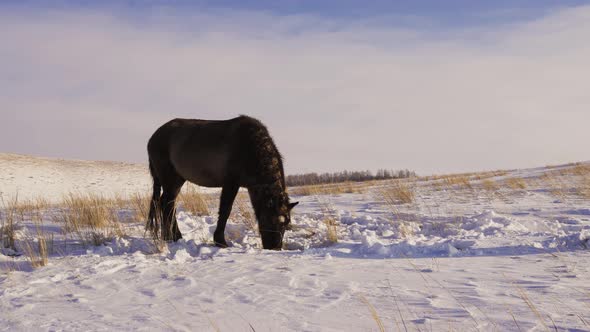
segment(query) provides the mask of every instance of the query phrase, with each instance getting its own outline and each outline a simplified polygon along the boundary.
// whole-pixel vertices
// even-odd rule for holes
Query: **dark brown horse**
[[[285,184],[282,158],[267,129],[260,121],[245,115],[230,120],[175,119],[158,128],[148,142],[149,169],[153,179],[153,194],[148,221],[146,227],[157,234],[161,222],[161,236],[163,240],[177,240],[182,238],[175,215],[175,201],[185,181],[207,187],[222,187],[219,209],[219,216],[214,236],[215,245],[222,247],[228,247],[223,234],[235,198],[240,187],[247,188],[257,219],[264,249],[281,249],[284,232],[290,224],[290,211],[297,203],[290,203]]]

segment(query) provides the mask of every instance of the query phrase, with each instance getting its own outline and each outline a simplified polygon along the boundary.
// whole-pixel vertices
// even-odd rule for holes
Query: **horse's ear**
[[[289,209],[290,210],[294,208],[295,206],[299,204],[299,202],[295,202],[293,203],[289,203],[288,207]]]

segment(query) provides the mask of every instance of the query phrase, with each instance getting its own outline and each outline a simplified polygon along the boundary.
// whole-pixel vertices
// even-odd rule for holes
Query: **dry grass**
[[[326,239],[327,239],[329,243],[333,244],[338,242],[338,223],[336,219],[331,217],[326,217],[323,221],[326,227],[327,232],[326,233]]]
[[[590,198],[590,165],[581,163],[574,163],[568,168],[547,171],[537,178],[537,185],[546,187],[552,195],[560,199],[567,199],[568,197],[577,196],[585,199]]]
[[[333,205],[328,196],[315,195],[315,198],[324,216],[323,222],[326,227],[326,239],[327,243],[333,244],[338,242],[338,219],[335,213],[335,209]]]
[[[71,193],[64,197],[60,213],[55,216],[56,221],[60,221],[64,223],[66,233],[69,232],[76,234],[79,240],[86,244],[101,245],[110,239],[115,236],[125,236],[121,226],[116,207],[112,200],[106,199],[102,197],[89,194],[75,194]]]
[[[508,174],[510,172],[506,170],[494,170],[496,171],[491,171],[473,174],[471,177],[474,180],[479,180],[488,179],[494,177],[504,176]]]
[[[19,202],[17,196],[9,202],[2,202],[0,236],[3,247],[11,249],[15,251],[20,250],[30,262],[32,267],[36,268],[47,265],[49,251],[47,239],[42,222],[42,210],[49,207],[47,201],[41,199]],[[17,239],[16,226],[18,222],[23,222],[27,220],[34,221],[36,235],[30,236],[25,228],[23,231],[24,237],[24,241],[20,241],[17,247]],[[53,237],[51,236],[50,243],[52,248]]]
[[[205,194],[199,193],[195,186],[191,185],[187,185],[185,189],[180,194],[178,199],[184,210],[196,216],[203,216],[210,215],[209,204],[209,197]]]
[[[48,256],[49,252],[47,238],[44,232],[44,229],[42,223],[40,216],[39,219],[35,218],[36,238],[32,239],[28,237],[24,242],[23,250],[32,267],[35,268],[41,267],[47,265],[48,261]],[[51,238],[51,244],[52,242],[52,236]]]
[[[385,202],[385,203],[391,206],[401,204],[409,204],[415,202],[415,192],[413,184],[407,182],[397,181],[388,186],[384,187],[379,191],[379,193]]]
[[[507,186],[512,189],[518,190],[519,189],[526,189],[527,187],[526,181],[523,178],[513,177],[505,180],[504,183]]]
[[[517,289],[522,300],[526,303],[530,310],[534,313],[537,318],[545,328],[549,332],[549,328],[543,318],[541,314],[534,304],[530,299],[524,290],[520,287],[516,286]]]
[[[499,188],[498,184],[494,181],[490,179],[485,179],[481,181],[480,185],[483,190],[490,192],[496,192]]]
[[[131,196],[130,200],[130,204],[132,209],[135,213],[134,214],[135,219],[139,221],[147,221],[149,213],[150,205],[152,204],[151,199],[151,195],[139,193],[136,193]]]
[[[476,173],[462,173],[454,174],[438,175],[434,175],[419,177],[417,181],[431,181],[433,186],[437,188],[458,186],[456,187],[460,188],[473,189],[472,181],[489,179],[495,177],[507,175],[510,172],[506,170],[497,170],[493,171],[489,171]]]
[[[366,187],[372,184],[364,182],[362,183],[345,182],[345,183],[315,185],[300,186],[288,188],[289,193],[290,195],[301,196],[326,195],[335,195],[351,193],[362,193],[366,192]]]
[[[568,175],[585,176],[589,176],[590,174],[590,164],[576,163],[570,168],[566,168],[558,172],[562,175]]]
[[[564,177],[561,176],[559,172],[550,171],[552,172],[546,172],[539,177],[538,180],[541,186],[543,186],[548,189],[549,193],[554,196],[561,200],[567,199],[568,194],[569,190],[563,181]]]
[[[244,224],[251,230],[255,232],[258,232],[257,222],[255,216],[254,212],[252,208],[247,195],[238,195],[235,203],[236,207],[232,213],[235,219]]]
[[[408,238],[414,236],[415,234],[414,228],[408,222],[404,221],[399,221],[398,226],[397,224],[397,229],[399,233],[402,238]]]
[[[576,188],[576,194],[584,198],[590,199],[590,177],[585,177],[580,181],[580,185]]]
[[[14,202],[15,209],[18,213],[22,221],[26,216],[30,216],[31,214],[36,213],[40,211],[50,209],[51,205],[47,200],[41,197],[37,197],[37,198],[25,201],[20,201],[16,198]]]
[[[379,331],[384,332],[385,328],[383,323],[378,314],[374,306],[370,303],[366,297],[361,294],[360,296],[359,294],[359,299],[367,306],[370,312],[371,316],[377,325]]]
[[[449,176],[444,178],[443,181],[444,184],[449,187],[457,187],[457,189],[471,189],[473,188],[471,184],[470,175],[458,175],[454,176]]]
[[[160,253],[164,252],[167,248],[168,243],[161,238],[159,229],[162,221],[162,215],[160,206],[156,204],[155,206],[154,223],[154,228],[150,229],[146,228],[146,232],[144,232],[144,238],[146,238],[151,245],[150,252],[155,253]],[[150,205],[151,203],[151,197],[150,199]]]
[[[2,211],[0,211],[0,222],[1,220],[0,229],[0,239],[4,248],[9,248],[16,251],[15,239],[16,237],[16,228],[18,209],[18,197],[13,200],[8,202],[2,201]]]
[[[71,193],[64,196],[60,203],[51,204],[46,200],[40,198],[22,202],[15,198],[10,201],[0,201],[0,245],[22,253],[31,263],[34,268],[45,265],[49,256],[53,251],[53,233],[46,234],[46,228],[42,223],[44,214],[55,222],[63,225],[62,231],[65,238],[64,242],[66,246],[71,243],[85,245],[101,245],[114,238],[127,236],[122,222],[129,219],[133,221],[146,221],[151,198],[146,194],[137,193],[128,199],[117,196],[113,198],[107,198],[92,194]],[[153,236],[155,251],[161,251],[164,246],[157,237]],[[22,221],[28,225],[34,224],[34,228],[25,228],[17,232]]]
[[[306,185],[308,186],[304,186],[290,187],[288,189],[289,195],[300,196],[311,196],[315,194],[316,194],[316,187],[318,186]]]
[[[102,197],[89,194],[78,194],[70,193],[64,197],[63,201],[64,213],[67,217],[67,221],[71,222],[65,226],[77,227],[79,226],[83,227],[102,228],[108,225],[112,216],[111,210],[108,207],[112,204],[109,200]]]

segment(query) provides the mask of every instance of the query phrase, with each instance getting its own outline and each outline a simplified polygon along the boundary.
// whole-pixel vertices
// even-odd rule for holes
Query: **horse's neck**
[[[264,196],[269,197],[279,195],[285,191],[280,180],[275,181],[275,182],[267,184],[260,184],[248,187],[248,189],[256,198]]]

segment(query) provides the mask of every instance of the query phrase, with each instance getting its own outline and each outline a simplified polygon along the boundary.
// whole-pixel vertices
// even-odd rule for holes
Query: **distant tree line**
[[[358,182],[374,180],[396,179],[403,178],[407,178],[416,176],[415,171],[403,170],[395,170],[379,169],[374,175],[370,170],[362,171],[345,171],[329,173],[309,173],[289,175],[286,176],[286,182],[287,186],[296,186],[318,184],[323,184],[347,182]]]

